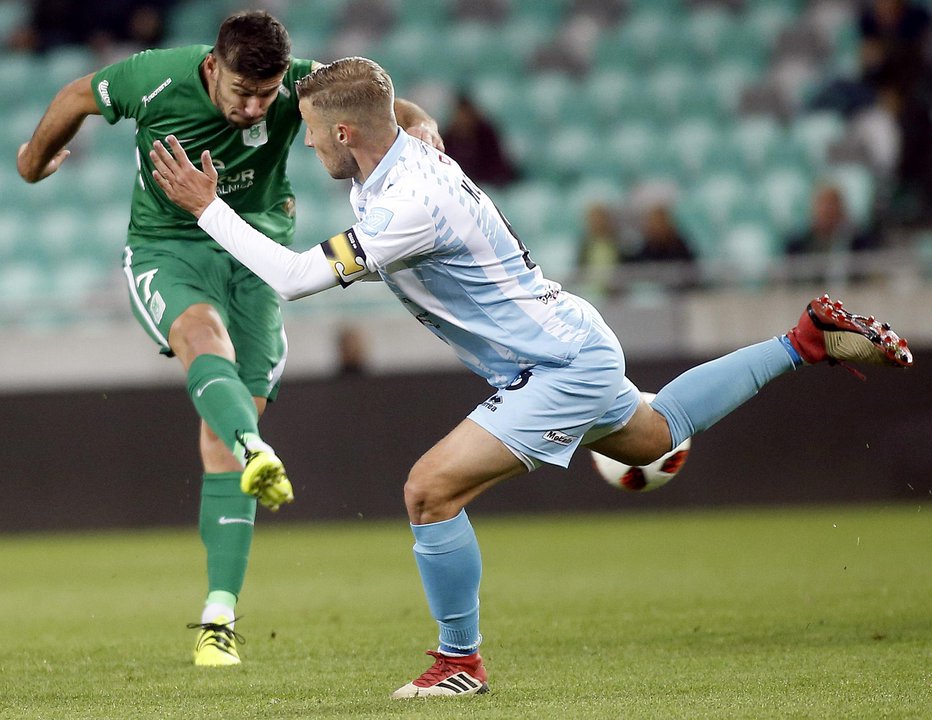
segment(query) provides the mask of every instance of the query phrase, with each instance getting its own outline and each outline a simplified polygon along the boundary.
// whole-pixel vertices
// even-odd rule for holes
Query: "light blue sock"
[[[481,641],[479,630],[479,589],[482,566],[478,541],[464,509],[452,519],[434,523],[411,526],[415,539],[414,552],[430,610],[440,629],[440,651],[453,654],[470,654],[477,649]]]
[[[750,399],[766,384],[778,376],[796,368],[794,361],[778,337],[741,349],[688,370],[663,387],[652,402],[652,406],[667,419],[675,447],[688,437],[708,428]]]

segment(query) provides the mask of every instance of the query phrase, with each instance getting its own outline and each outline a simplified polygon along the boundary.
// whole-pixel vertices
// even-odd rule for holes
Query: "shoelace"
[[[246,641],[244,637],[227,624],[222,624],[207,622],[205,623],[190,623],[185,626],[189,629],[195,629],[206,630],[222,634],[228,638],[232,637],[239,644],[245,644]],[[234,618],[234,622],[239,618]]]
[[[471,668],[465,667],[465,663],[457,662],[462,660],[462,658],[454,658],[443,654],[437,651],[429,650],[425,653],[432,656],[436,659],[434,664],[420,676],[420,679],[433,685],[442,680],[447,678],[451,673],[463,670],[469,671]]]
[[[251,460],[257,453],[254,451],[250,451],[245,442],[244,433],[238,430],[237,429],[234,433],[235,440],[244,448],[244,466],[249,464]]]

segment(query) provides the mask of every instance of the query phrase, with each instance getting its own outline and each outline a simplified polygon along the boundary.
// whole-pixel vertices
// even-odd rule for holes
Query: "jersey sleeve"
[[[147,94],[144,90],[150,83],[150,74],[156,51],[149,50],[135,54],[126,59],[104,67],[95,74],[92,80],[92,87],[98,107],[108,123],[113,124],[122,118],[135,118],[143,104],[143,97]]]
[[[345,285],[353,281],[345,282],[330,257],[326,256],[322,246],[316,246],[304,252],[295,252],[277,243],[251,226],[237,214],[223,200],[216,198],[205,210],[198,220],[198,225],[222,247],[287,300],[292,300],[307,296],[335,286],[339,283]],[[343,233],[327,242],[334,243],[347,235]],[[352,275],[353,269],[347,271]]]
[[[353,226],[356,239],[364,251],[370,269],[382,269],[399,260],[421,254],[434,248],[437,232],[433,220],[423,202],[411,194],[398,193],[393,196],[383,195],[368,209],[360,222]]]

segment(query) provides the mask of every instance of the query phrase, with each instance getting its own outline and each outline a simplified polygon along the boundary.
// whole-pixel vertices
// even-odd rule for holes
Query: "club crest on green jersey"
[[[252,147],[258,147],[268,143],[268,133],[266,121],[262,120],[257,124],[242,130],[242,140],[244,145]]]

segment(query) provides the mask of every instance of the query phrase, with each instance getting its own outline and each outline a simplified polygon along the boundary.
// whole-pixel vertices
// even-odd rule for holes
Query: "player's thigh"
[[[173,324],[188,309],[201,304],[210,305],[216,310],[223,325],[227,325],[226,288],[229,281],[229,268],[222,255],[206,243],[167,240],[149,245],[125,249],[123,267],[133,314],[147,333],[160,347],[162,354],[173,355],[169,337]]]
[[[420,458],[410,472],[405,488],[405,500],[413,523],[435,522],[453,517],[465,505],[484,491],[500,481],[525,473],[527,469],[524,463],[496,437],[467,418]]]
[[[642,399],[634,413],[624,425],[597,439],[584,441],[588,447],[604,455],[632,465],[643,465],[653,461],[672,448],[672,439],[666,419]]]
[[[253,396],[271,399],[276,398],[287,357],[287,343],[279,299],[274,290],[245,268],[240,267],[234,273],[234,281],[227,310],[229,319],[228,328],[235,349],[240,376]]]

